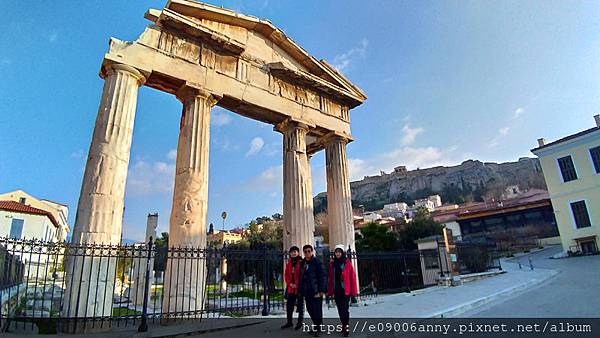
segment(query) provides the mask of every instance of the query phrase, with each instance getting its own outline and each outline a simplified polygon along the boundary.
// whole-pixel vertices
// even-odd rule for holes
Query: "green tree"
[[[166,232],[162,232],[160,237],[157,237],[154,243],[155,248],[154,271],[165,271],[166,265],[167,257],[169,242],[169,234]]]
[[[413,250],[418,248],[414,240],[434,235],[441,235],[443,228],[431,218],[426,208],[419,208],[416,212],[411,222],[407,226],[399,235],[399,244],[402,249],[407,250]]]
[[[249,230],[244,239],[249,243],[250,247],[261,247],[265,245],[271,248],[281,249],[282,245],[283,231],[283,226],[282,221],[274,221],[270,220],[260,224],[259,224],[254,220],[247,225]]]
[[[398,242],[394,233],[390,231],[386,226],[372,222],[360,229],[360,233],[356,237],[356,247],[358,251],[390,251],[396,249],[398,246]]]

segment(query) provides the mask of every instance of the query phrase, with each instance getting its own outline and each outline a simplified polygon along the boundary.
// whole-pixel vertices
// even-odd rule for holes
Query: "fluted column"
[[[145,81],[145,77],[137,70],[129,66],[118,64],[109,64],[104,67],[105,82],[88,155],[71,242],[75,244],[119,244],[121,237],[125,187],[131,145],[138,90]],[[68,317],[97,316],[111,316],[116,262],[111,259],[98,259],[90,257],[99,253],[88,250],[84,256],[71,257],[67,262],[66,269],[67,292],[63,309],[63,316]],[[99,294],[107,297],[98,297]]]
[[[203,306],[206,269],[205,261],[199,258],[201,254],[199,250],[206,247],[206,223],[208,204],[208,180],[210,129],[210,110],[217,103],[217,98],[205,90],[185,86],[176,94],[183,103],[184,107],[181,119],[177,153],[173,201],[170,219],[169,234],[169,246],[176,249],[170,251],[165,274],[163,312],[177,313],[202,310]],[[181,250],[177,248],[194,249],[192,250]],[[199,311],[190,316],[200,315]]]
[[[322,140],[325,145],[327,183],[327,206],[329,233],[329,243],[330,247],[334,247],[335,245],[342,244],[347,248],[349,245],[355,251],[355,238],[351,200],[351,196],[346,149],[346,145],[348,141],[345,137],[338,135],[331,135]]]
[[[314,219],[313,210],[312,187],[309,160],[306,149],[306,136],[308,132],[308,126],[302,123],[294,121],[285,121],[275,128],[283,134],[283,219],[284,223],[283,236],[283,243],[285,251],[293,245],[302,248],[303,245],[310,244],[314,246]]]

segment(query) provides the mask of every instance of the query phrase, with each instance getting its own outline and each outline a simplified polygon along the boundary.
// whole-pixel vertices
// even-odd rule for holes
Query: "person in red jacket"
[[[347,337],[349,334],[348,328],[349,322],[349,305],[351,297],[356,297],[358,293],[357,287],[356,274],[350,259],[345,256],[344,245],[339,244],[335,247],[333,260],[330,261],[328,277],[328,295],[334,297],[335,302],[342,325],[342,330],[343,336]]]
[[[300,250],[297,246],[292,246],[289,251],[290,258],[285,266],[284,277],[286,288],[287,301],[286,305],[287,317],[287,322],[282,327],[282,329],[289,328],[293,326],[292,320],[294,308],[296,305],[298,313],[298,320],[294,330],[298,330],[302,327],[304,310],[303,307],[303,299],[298,290],[298,286],[300,278],[302,260],[299,254]]]

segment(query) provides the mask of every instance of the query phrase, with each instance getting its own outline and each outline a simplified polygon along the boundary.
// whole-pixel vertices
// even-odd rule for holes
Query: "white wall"
[[[3,210],[0,210],[0,237],[9,237],[12,221],[14,219],[20,219],[24,220],[21,238],[24,239],[42,239],[48,241],[57,241],[57,229],[47,216],[20,213]]]

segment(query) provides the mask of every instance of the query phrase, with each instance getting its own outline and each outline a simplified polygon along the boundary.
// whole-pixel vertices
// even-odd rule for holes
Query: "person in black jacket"
[[[314,335],[318,337],[323,320],[322,306],[323,296],[326,292],[326,277],[322,263],[314,256],[312,246],[307,244],[303,248],[304,258],[302,262],[301,271],[302,274],[299,286],[299,291],[305,300],[307,311],[310,316],[314,326]]]

